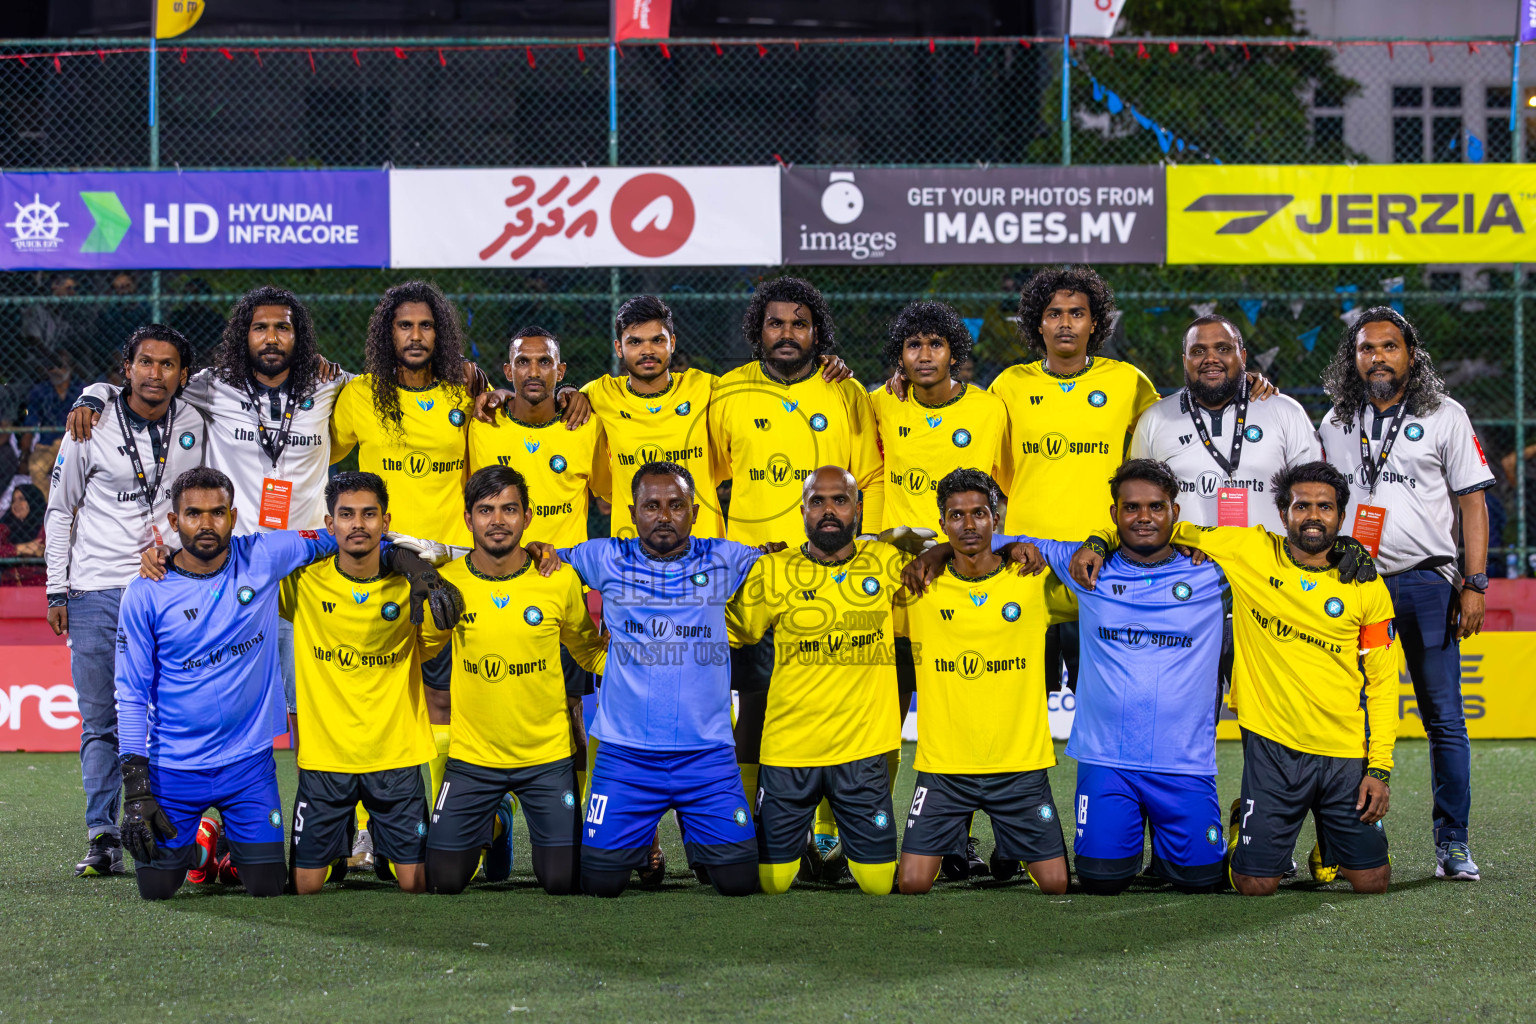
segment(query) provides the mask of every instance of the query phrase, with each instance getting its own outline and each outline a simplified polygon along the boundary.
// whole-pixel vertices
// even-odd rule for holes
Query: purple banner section
[[[0,270],[189,269],[384,267],[390,263],[388,173],[381,171],[341,171],[125,172],[0,174]]]

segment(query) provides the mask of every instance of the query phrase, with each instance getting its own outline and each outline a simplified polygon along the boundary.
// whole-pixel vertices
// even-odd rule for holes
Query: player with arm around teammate
[[[636,537],[592,540],[558,552],[590,589],[601,592],[603,621],[610,638],[601,700],[592,733],[599,741],[586,801],[580,871],[583,890],[605,898],[621,895],[633,871],[649,864],[656,827],[666,811],[676,809],[691,864],[706,866],[711,883],[721,895],[748,895],[758,889],[756,835],[744,796],[731,733],[730,666],[725,607],[762,552],[731,541],[690,536],[698,511],[691,474],[676,463],[656,462],[642,465],[631,480]],[[541,557],[547,545],[533,544],[529,549]]]
[[[1241,796],[1230,812],[1229,869],[1234,888],[1246,895],[1271,895],[1290,866],[1296,835],[1306,814],[1313,814],[1320,843],[1358,893],[1384,893],[1391,875],[1382,821],[1390,802],[1389,783],[1397,723],[1393,612],[1389,591],[1355,541],[1337,536],[1351,490],[1345,477],[1326,463],[1312,462],[1282,470],[1271,484],[1287,533],[1282,537],[1261,528],[1175,526],[1171,542],[1204,551],[1222,567],[1232,591],[1236,657],[1231,702],[1243,732],[1244,764]],[[1103,543],[1090,539],[1073,559],[1071,574],[1085,588],[1097,586]],[[1359,575],[1332,555],[1337,544],[1359,568]]]
[[[1039,685],[1037,663],[1044,653],[1046,625],[1076,615],[1070,594],[1055,577],[1006,572],[1007,560],[992,548],[1001,494],[993,478],[978,470],[959,468],[938,482],[937,499],[952,555],[938,576],[920,595],[902,591],[894,606],[895,633],[910,637],[923,699],[916,763],[918,777],[902,843],[899,887],[904,894],[929,892],[944,858],[966,849],[968,821],[977,809],[989,814],[997,844],[992,860],[1026,864],[1030,878],[1047,894],[1065,893],[1068,883],[1066,850],[1046,771],[1056,763],[1047,715],[1047,693]]]
[[[1210,892],[1222,882],[1225,849],[1216,787],[1215,730],[1222,689],[1219,671],[1227,600],[1225,580],[1214,562],[1196,563],[1170,542],[1180,515],[1179,481],[1165,463],[1137,458],[1123,464],[1110,481],[1113,519],[1121,544],[1106,563],[1093,590],[1072,582],[1069,567],[1079,544],[1019,537],[1037,546],[1053,573],[1073,589],[1077,599],[1082,651],[1077,710],[1066,752],[1078,762],[1075,811],[1074,869],[1085,892],[1113,896],[1128,887],[1140,871],[1146,824],[1152,829],[1152,872],[1183,892]]]
[[[465,611],[453,632],[455,723],[443,785],[437,797],[427,842],[427,883],[431,891],[447,895],[462,892],[476,871],[481,849],[491,840],[498,808],[509,789],[517,795],[530,831],[534,874],[547,893],[558,896],[575,892],[579,881],[581,791],[571,715],[572,677],[561,669],[561,656],[566,649],[584,669],[601,673],[605,659],[603,641],[589,616],[576,570],[563,564],[546,577],[537,572],[522,540],[533,518],[527,484],[517,469],[493,465],[474,472],[464,490],[465,517],[476,546],[442,571],[465,597]]]
[[[411,582],[384,566],[379,542],[389,527],[389,497],[384,480],[369,472],[344,472],[331,479],[326,488],[327,529],[340,546],[335,557],[303,567],[283,582],[282,612],[295,623],[299,703],[307,734],[297,753],[299,776],[293,816],[293,871],[295,890],[302,895],[319,892],[338,859],[347,857],[352,837],[352,816],[359,803],[369,814],[376,870],[385,879],[392,874],[404,892],[424,892],[427,801],[420,768],[433,757],[434,748],[421,677],[421,666],[443,646],[453,621],[436,622],[436,630],[406,614]]]

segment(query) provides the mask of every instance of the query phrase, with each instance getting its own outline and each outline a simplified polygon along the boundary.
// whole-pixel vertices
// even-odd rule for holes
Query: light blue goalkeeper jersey
[[[1226,580],[1213,561],[1196,566],[1189,557],[1178,553],[1156,565],[1137,564],[1116,551],[1105,563],[1092,592],[1072,581],[1067,567],[1081,544],[1017,537],[1037,545],[1054,572],[1075,592],[1079,605],[1080,658],[1074,723],[1065,753],[1079,762],[1169,774],[1216,775],[1215,732],[1220,696],[1219,665],[1224,634]]]
[[[159,767],[211,770],[271,749],[273,738],[288,731],[277,643],[279,584],[291,571],[338,550],[335,538],[326,532],[284,531],[232,537],[227,559],[219,571],[202,577],[171,568],[161,582],[135,578],[125,590],[120,604],[115,677],[121,754],[146,756]]]
[[[575,568],[585,585],[603,595],[603,621],[611,638],[593,733],[601,742],[654,751],[700,750],[733,745],[730,692],[730,661],[724,608],[760,556],[758,549],[722,539],[691,538],[688,550],[675,560],[653,559],[644,553],[637,538],[591,540],[558,552]]]

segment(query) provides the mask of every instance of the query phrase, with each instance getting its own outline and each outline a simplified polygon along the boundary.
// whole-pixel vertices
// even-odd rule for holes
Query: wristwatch
[[[1464,577],[1464,587],[1478,593],[1486,593],[1488,587],[1489,579],[1486,573],[1478,573]]]

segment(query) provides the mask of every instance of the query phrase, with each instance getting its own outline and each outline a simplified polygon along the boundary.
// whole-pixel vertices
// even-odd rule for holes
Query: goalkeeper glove
[[[1377,580],[1379,575],[1374,560],[1367,548],[1353,537],[1342,535],[1337,537],[1328,557],[1338,570],[1341,583],[1368,583]]]
[[[139,865],[148,865],[153,859],[159,842],[175,838],[178,834],[151,791],[147,756],[133,755],[124,759],[121,765],[121,772],[124,784],[124,800],[121,825],[121,838],[124,847]]]
[[[430,605],[434,623],[440,629],[450,629],[455,626],[464,610],[464,602],[458,588],[442,577],[435,568],[419,555],[399,545],[391,545],[385,557],[385,567],[406,578],[410,585],[410,622],[420,626],[424,621],[424,605]]]
[[[393,545],[403,548],[420,556],[432,566],[441,566],[469,549],[457,549],[434,540],[417,538],[402,534],[393,532],[385,534],[385,538]]]
[[[921,554],[929,548],[936,546],[937,531],[926,528],[915,528],[899,526],[882,531],[876,539],[892,545],[914,557]]]

